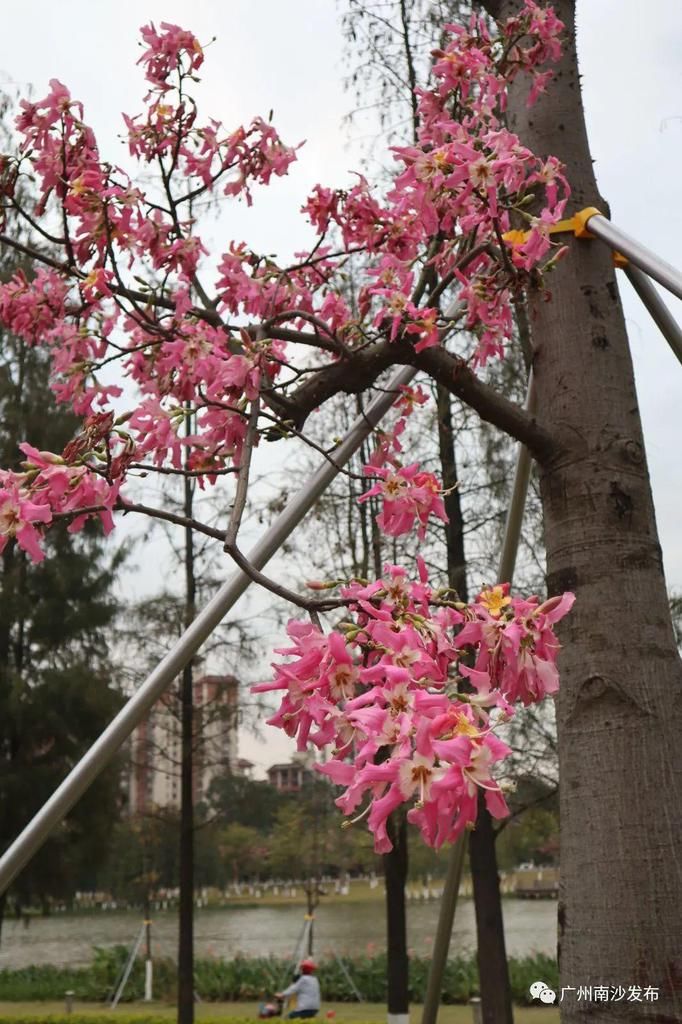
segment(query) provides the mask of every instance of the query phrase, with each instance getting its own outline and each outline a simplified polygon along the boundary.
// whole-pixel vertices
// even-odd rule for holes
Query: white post
[[[153,1000],[153,963],[151,958],[145,959],[145,983],[144,1002],[150,1002]]]

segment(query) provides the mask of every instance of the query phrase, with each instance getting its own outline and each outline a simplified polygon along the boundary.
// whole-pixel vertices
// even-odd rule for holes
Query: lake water
[[[131,912],[104,912],[31,919],[28,927],[18,920],[5,920],[0,951],[0,967],[20,967],[41,963],[80,965],[90,962],[93,946],[131,945],[140,929],[141,915]],[[302,907],[286,906],[207,909],[196,910],[195,923],[195,948],[197,955],[232,959],[236,954],[292,956],[304,922]],[[323,905],[317,909],[315,921],[315,951],[320,958],[333,951],[341,956],[385,950],[385,926],[382,902]],[[553,900],[522,900],[504,899],[505,932],[508,955],[519,956],[534,952],[555,954],[557,903]],[[411,951],[417,955],[429,955],[438,918],[438,901],[408,904],[408,934]],[[451,946],[451,955],[475,949],[475,925],[473,900],[460,897]],[[153,917],[153,941],[157,955],[176,957],[177,921],[175,912],[156,912]]]

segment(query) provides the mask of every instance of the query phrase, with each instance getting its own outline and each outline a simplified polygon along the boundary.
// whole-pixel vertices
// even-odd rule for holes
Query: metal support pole
[[[452,848],[442,898],[427,983],[427,987],[422,1016],[422,1024],[435,1024],[439,1008],[444,974],[447,961],[466,850],[466,837],[462,834]],[[519,543],[529,483],[532,460],[528,449],[523,445],[519,445],[511,498],[506,520],[499,566],[498,577],[499,582],[512,582]],[[526,408],[531,413],[535,411],[535,388],[532,368],[528,380]]]
[[[116,1008],[123,993],[131,972],[145,933],[145,924],[143,923],[135,943],[131,950],[121,981],[110,1005],[111,1010]]]
[[[636,266],[678,297],[682,299],[682,273],[624,232],[602,215],[596,214],[587,219],[586,226],[589,232],[606,243],[613,249],[627,257]]]
[[[498,572],[498,581],[512,583],[528,490],[532,461],[529,450],[520,443],[518,452],[511,498],[506,520]],[[526,403],[526,410],[534,414],[536,407],[536,393],[532,368],[529,373]]]
[[[342,958],[338,956],[338,954],[334,953],[335,960],[336,960],[355,997],[358,1002],[363,1002],[363,997],[355,984],[349,971]]]
[[[647,275],[632,263],[628,263],[623,269],[631,284],[675,354],[678,360],[682,364],[682,330],[661,298],[658,292]]]
[[[169,652],[152,672],[0,859],[0,896],[25,865],[113,757],[120,747],[248,587],[252,579],[239,569],[220,588]],[[393,375],[385,391],[377,396],[353,425],[339,446],[291,501],[248,555],[249,562],[261,570],[278,550],[394,403],[399,388],[410,383],[416,371],[410,366],[402,368]]]
[[[460,836],[451,848],[445,882],[440,904],[438,919],[429,969],[422,1016],[422,1024],[435,1024],[440,1003],[444,975],[448,956],[466,851],[466,842],[464,836]]]

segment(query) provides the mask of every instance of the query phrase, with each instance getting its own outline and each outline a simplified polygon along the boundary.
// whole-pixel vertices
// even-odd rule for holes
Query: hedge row
[[[127,954],[124,946],[96,950],[91,966],[81,968],[65,968],[43,965],[17,970],[0,970],[0,1001],[61,1000],[67,990],[73,990],[78,1001],[104,1002],[115,987]],[[274,958],[238,957],[232,960],[197,959],[195,965],[195,984],[197,993],[204,1001],[254,1001],[281,988],[291,980],[291,963]],[[522,958],[510,958],[509,965],[513,998],[520,1003],[529,1002],[529,985],[540,978],[555,990],[558,983],[557,965],[553,958],[538,954]],[[384,1002],[386,997],[386,954],[344,959],[343,964],[365,1002]],[[442,1001],[446,1003],[464,1003],[478,993],[478,975],[475,957],[459,956],[448,961],[445,973]],[[318,974],[324,999],[333,1002],[352,1002],[356,997],[340,962],[333,958],[320,962]],[[171,1000],[176,996],[176,969],[173,961],[167,959],[154,961],[154,990],[156,998]],[[412,957],[409,966],[410,999],[415,1002],[423,1002],[430,959]],[[141,1000],[144,990],[144,964],[140,958],[134,966],[123,996],[124,1001]]]
[[[111,1013],[94,1012],[92,1013],[49,1014],[34,1013],[29,1015],[20,1014],[14,1015],[6,1013],[0,1014],[0,1024],[112,1024]],[[149,1014],[142,1015],[116,1013],[115,1024],[172,1024],[172,1018]],[[254,1024],[253,1018],[241,1017],[232,1017],[228,1018],[211,1018],[210,1024]]]
[[[112,1024],[112,1014],[95,1013],[48,1014],[14,1015],[4,1013],[0,1015],[0,1024]],[[151,1014],[123,1014],[117,1012],[115,1018],[115,1024],[172,1024],[173,1018],[169,1016],[155,1016]],[[254,1024],[254,1016],[248,1017],[228,1016],[230,1017],[210,1017],[210,1024]],[[353,1024],[364,1024],[354,1020]]]

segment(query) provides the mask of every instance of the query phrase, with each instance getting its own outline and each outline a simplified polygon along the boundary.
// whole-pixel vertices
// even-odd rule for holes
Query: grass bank
[[[126,1005],[125,1009],[112,1011],[103,1006],[85,1006],[76,1002],[72,1014],[64,1015],[64,1001],[6,1003],[0,1001],[0,1024],[97,1024],[166,1024],[176,1017],[176,1005],[165,1003],[139,1003]],[[345,1004],[324,1002],[319,1021],[332,1024],[386,1024],[386,1006],[379,1003]],[[196,1020],[219,1024],[252,1024],[257,1017],[257,1003],[199,1003],[196,1009]],[[549,1007],[527,1008],[515,1009],[515,1024],[559,1024],[559,1013],[557,1009]],[[470,1006],[443,1006],[439,1014],[439,1024],[472,1024],[472,1012]],[[411,1007],[410,1024],[420,1024],[422,1007],[417,1004]],[[327,1019],[327,1014],[335,1015]]]
[[[229,890],[220,897],[213,893],[207,902],[207,906],[235,906],[242,907],[261,906],[305,905],[306,897],[301,885],[288,884],[275,887],[263,887],[243,885],[239,894]],[[351,879],[346,892],[338,892],[332,884],[324,888],[323,903],[331,905],[351,905],[355,903],[383,903],[385,896],[383,882],[373,885],[366,879]],[[520,870],[501,872],[501,888],[504,897],[512,897],[516,888],[531,889],[538,883],[558,883],[558,872],[556,868],[549,867],[544,869]],[[422,901],[426,899],[436,899],[444,884],[444,878],[434,878],[426,885],[416,882],[408,882],[406,889],[408,901]],[[460,891],[463,896],[472,896],[472,885],[470,875],[463,878]]]

